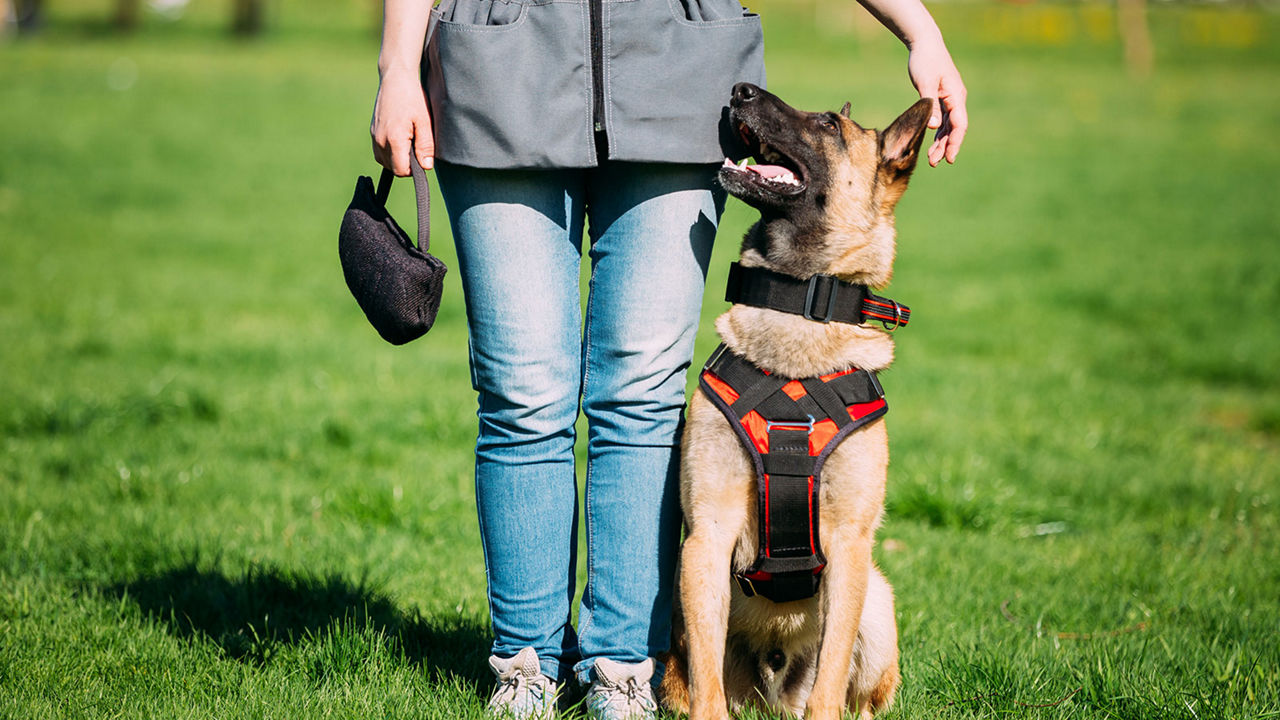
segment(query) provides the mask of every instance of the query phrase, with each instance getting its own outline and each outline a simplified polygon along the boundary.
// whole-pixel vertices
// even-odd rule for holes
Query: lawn
[[[268,36],[248,43],[225,36],[223,8],[198,4],[174,23],[151,16],[132,38],[107,31],[108,2],[58,2],[41,36],[0,42],[0,718],[478,718],[487,692],[487,608],[471,478],[474,414],[460,284],[451,275],[436,330],[403,349],[382,344],[346,293],[335,251],[336,228],[357,174],[373,170],[366,127],[376,81],[372,4],[291,0],[274,5]],[[1280,718],[1280,142],[1280,16],[1260,9],[1157,6],[1151,16],[1156,71],[1144,80],[1126,74],[1110,5],[944,4],[935,9],[970,88],[973,130],[955,167],[920,170],[899,211],[899,253],[891,295],[913,307],[887,386],[893,458],[878,561],[896,588],[905,682],[889,718]],[[831,110],[852,99],[855,119],[881,127],[912,102],[902,48],[834,3],[774,0],[765,5],[771,88],[802,108]],[[716,252],[697,355],[710,352],[727,266],[753,213],[731,202]],[[443,212],[435,213],[435,251],[455,263]],[[396,187],[392,211],[411,218],[411,192]]]

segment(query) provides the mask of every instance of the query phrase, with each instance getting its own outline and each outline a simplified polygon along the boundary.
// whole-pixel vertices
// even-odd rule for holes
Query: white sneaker
[[[504,659],[495,655],[489,658],[489,665],[497,677],[498,685],[488,702],[488,714],[496,718],[510,718],[514,720],[538,720],[554,717],[556,709],[556,687],[553,681],[542,674],[539,659],[533,647],[525,647],[513,657]]]
[[[656,717],[657,703],[650,684],[654,671],[654,660],[648,659],[640,663],[628,664],[601,658],[594,663],[594,680],[587,694],[587,715],[590,720],[651,720]]]

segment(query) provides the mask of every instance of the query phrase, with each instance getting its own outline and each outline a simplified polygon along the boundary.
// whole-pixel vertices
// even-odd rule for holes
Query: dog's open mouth
[[[726,158],[720,172],[735,173],[742,182],[748,183],[766,192],[782,195],[796,195],[806,188],[806,178],[803,166],[774,146],[760,139],[745,122],[738,120],[737,129],[750,154],[750,158],[745,158],[737,164]],[[754,164],[748,164],[748,160],[754,160]]]

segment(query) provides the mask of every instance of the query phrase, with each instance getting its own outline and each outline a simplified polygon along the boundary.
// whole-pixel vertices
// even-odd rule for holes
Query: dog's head
[[[756,165],[736,166],[727,161],[719,173],[719,183],[729,192],[760,211],[761,220],[744,241],[743,254],[756,253],[762,263],[778,271],[803,278],[820,273],[879,287],[889,281],[894,253],[893,212],[915,167],[933,103],[926,98],[916,102],[883,131],[864,128],[849,118],[849,103],[839,112],[808,113],[792,108],[775,96],[749,83],[735,85],[730,104],[730,121],[748,147]]]

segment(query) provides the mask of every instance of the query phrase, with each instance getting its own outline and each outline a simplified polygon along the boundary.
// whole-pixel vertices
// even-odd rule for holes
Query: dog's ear
[[[900,115],[880,136],[881,165],[895,174],[909,174],[915,166],[935,100],[928,98],[922,98]]]
[[[850,119],[851,106],[851,102],[846,102],[838,113],[846,119]]]
[[[905,191],[911,174],[917,163],[919,153],[935,100],[923,98],[910,107],[880,134],[880,166],[881,184],[884,189],[881,199],[880,212],[886,215],[890,214]]]

